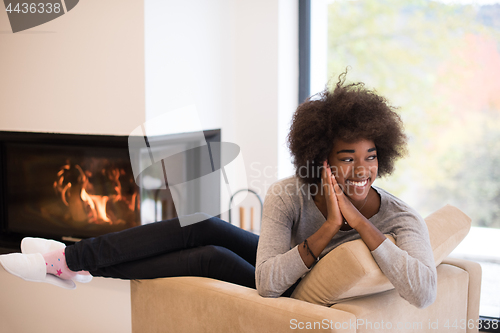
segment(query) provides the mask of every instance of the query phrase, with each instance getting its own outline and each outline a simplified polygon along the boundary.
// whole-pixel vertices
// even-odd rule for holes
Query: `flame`
[[[53,184],[56,193],[60,198],[63,204],[67,207],[69,223],[109,224],[113,225],[118,224],[135,224],[135,212],[137,209],[138,192],[123,194],[120,178],[121,175],[126,175],[125,171],[118,168],[103,168],[99,170],[85,170],[77,164],[71,164],[68,160],[57,173],[57,178]],[[108,180],[108,184],[113,184],[113,190],[105,196],[102,189],[97,192],[101,194],[91,194],[95,192],[94,185],[90,181],[92,174],[97,172],[101,173],[106,176]]]
[[[95,221],[95,220],[99,221],[100,220],[112,224],[112,221],[108,217],[106,211],[106,205],[110,197],[106,196],[91,195],[87,193],[85,189],[82,189],[81,194],[81,199],[86,203],[90,209],[89,214],[90,219]]]

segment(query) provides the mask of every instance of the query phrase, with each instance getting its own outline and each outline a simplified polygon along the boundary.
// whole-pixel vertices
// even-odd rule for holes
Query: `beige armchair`
[[[285,332],[296,331],[319,332],[477,332],[481,278],[481,268],[479,264],[466,260],[449,258],[448,255],[465,236],[470,228],[470,219],[455,207],[447,206],[426,218],[437,268],[438,278],[437,300],[427,308],[419,309],[402,299],[380,271],[373,268],[374,261],[367,249],[363,250],[359,240],[344,244],[329,253],[310,271],[311,276],[301,282],[292,298],[266,298],[259,296],[256,290],[212,279],[197,277],[181,277],[131,281],[132,315],[132,328],[134,333],[145,332]],[[326,270],[330,264],[337,264],[339,255],[344,259],[346,248],[355,255],[346,259],[354,265],[344,263],[342,271],[347,277],[340,287],[337,281],[325,294],[319,294],[315,287],[318,278],[323,276],[321,270]],[[366,281],[373,281],[372,285]]]

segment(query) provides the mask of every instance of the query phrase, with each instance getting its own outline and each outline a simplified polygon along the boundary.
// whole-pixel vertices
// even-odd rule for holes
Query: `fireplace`
[[[160,186],[163,175],[143,174],[147,179],[134,179],[130,159],[129,136],[90,135],[19,132],[0,132],[0,247],[18,249],[21,239],[26,236],[51,238],[69,243],[84,238],[91,237],[177,216],[177,212],[173,203],[170,187]],[[200,150],[188,148],[199,144],[193,140],[199,140],[199,136],[184,133],[173,135],[166,135],[154,138],[155,146],[176,147],[180,151],[187,151],[176,161],[181,175],[193,173],[190,169],[198,167],[196,152]],[[190,195],[190,204],[197,203],[203,205],[203,200],[220,201],[220,192],[216,184],[211,198],[197,198],[195,188]],[[204,131],[205,142],[220,142],[220,130]],[[145,151],[138,154],[147,156],[149,152]]]

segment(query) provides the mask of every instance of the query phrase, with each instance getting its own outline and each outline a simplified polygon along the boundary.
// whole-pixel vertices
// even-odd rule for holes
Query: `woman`
[[[187,275],[209,277],[257,289],[260,295],[268,297],[289,296],[302,276],[308,272],[317,260],[340,244],[361,237],[371,251],[378,264],[402,296],[417,307],[424,307],[433,302],[436,292],[436,272],[426,227],[421,217],[404,203],[382,190],[371,186],[377,175],[386,175],[392,171],[395,159],[400,157],[405,146],[405,138],[399,118],[383,98],[363,88],[362,84],[344,85],[345,74],[332,92],[325,91],[315,100],[309,99],[297,108],[288,139],[296,168],[296,176],[274,183],[266,196],[260,237],[213,217],[189,226],[181,227],[177,219],[154,223],[82,241],[64,249],[61,243],[40,239],[27,238],[22,241],[23,254],[0,255],[0,262],[6,270],[27,280],[48,282],[74,289],[73,281],[88,282],[91,275],[129,279],[139,279]],[[392,233],[397,241],[397,246],[385,240],[384,233]]]
[[[288,141],[296,169],[296,176],[275,183],[268,191],[264,206],[264,214],[257,254],[256,279],[257,289],[262,296],[276,297],[283,293],[290,294],[301,277],[309,271],[314,263],[334,248],[345,242],[361,238],[370,250],[379,267],[395,287],[401,296],[417,307],[429,306],[435,299],[437,276],[427,229],[422,217],[402,201],[383,190],[372,186],[376,177],[390,174],[393,170],[395,160],[404,154],[406,141],[401,120],[383,98],[359,84],[343,85],[345,74],[333,92],[325,91],[315,100],[309,100],[299,106],[294,116]],[[383,235],[392,234],[396,240],[396,246]]]

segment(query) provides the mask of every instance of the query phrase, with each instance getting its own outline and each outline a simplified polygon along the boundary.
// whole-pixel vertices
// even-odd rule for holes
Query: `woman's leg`
[[[129,229],[122,231],[84,240],[66,248],[66,260],[69,268],[74,271],[86,270],[96,272],[102,268],[140,260],[145,262],[149,259],[166,254],[208,245],[214,245],[229,250],[252,266],[255,265],[258,236],[234,226],[217,218],[206,215],[206,220],[187,226],[181,227],[177,218],[171,220],[153,223]],[[137,274],[142,274],[141,270],[145,267],[138,268]]]
[[[255,288],[255,267],[227,248],[213,245],[202,246],[149,257],[114,265],[91,270],[90,273],[94,276],[112,277],[126,279],[146,279],[166,277],[185,276],[196,276],[213,278],[219,280],[237,284],[251,288]]]

